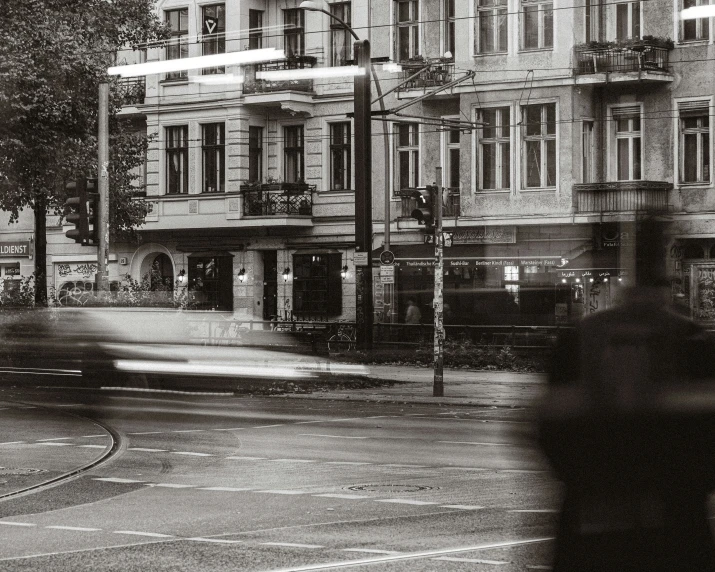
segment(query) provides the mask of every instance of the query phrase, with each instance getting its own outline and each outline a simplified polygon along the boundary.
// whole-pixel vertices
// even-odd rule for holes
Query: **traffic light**
[[[83,245],[88,244],[89,237],[88,230],[87,205],[86,190],[87,192],[87,181],[83,176],[75,181],[70,182],[66,184],[66,189],[67,193],[76,195],[68,198],[65,203],[66,220],[74,225],[75,228],[65,232],[66,236]]]
[[[87,204],[88,240],[94,243],[98,243],[98,235],[99,223],[98,219],[99,213],[99,201],[98,182],[97,178],[87,178],[86,194]]]
[[[433,216],[434,198],[436,195],[436,186],[432,185],[428,185],[425,189],[419,189],[412,192],[410,196],[418,201],[416,207],[411,214],[412,218],[416,219],[420,224],[424,224],[426,229],[429,230],[433,228],[434,214]]]

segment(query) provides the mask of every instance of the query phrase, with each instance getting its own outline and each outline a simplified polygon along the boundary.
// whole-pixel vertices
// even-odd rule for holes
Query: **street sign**
[[[394,277],[395,273],[395,266],[393,265],[382,265],[380,268],[380,275],[383,276],[390,276]]]
[[[393,252],[388,250],[384,250],[380,255],[380,261],[382,265],[390,265],[394,264],[395,257]]]
[[[368,252],[354,252],[354,264],[357,266],[369,266]]]

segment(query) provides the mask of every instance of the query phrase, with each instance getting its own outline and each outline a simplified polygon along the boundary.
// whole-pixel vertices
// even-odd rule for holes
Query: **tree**
[[[92,177],[97,175],[97,140],[98,84],[103,81],[110,82],[110,227],[114,233],[126,232],[142,222],[147,209],[143,201],[134,199],[138,192],[131,170],[141,165],[146,149],[146,133],[139,133],[131,124],[117,120],[116,113],[120,108],[125,90],[116,79],[109,80],[105,70],[114,63],[119,49],[168,38],[168,28],[158,19],[152,0],[13,0],[0,10],[0,28],[7,32],[0,35],[0,194],[0,208],[9,212],[12,220],[17,218],[19,211],[28,208],[33,209],[35,220],[35,267],[36,301],[41,304],[46,303],[46,215],[59,212],[65,199],[64,184],[82,173]]]

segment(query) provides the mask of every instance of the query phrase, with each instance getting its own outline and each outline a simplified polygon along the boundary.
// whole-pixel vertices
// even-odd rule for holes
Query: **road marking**
[[[129,448],[127,450],[131,451],[150,452],[166,452],[169,450],[153,448],[131,447],[127,447]]]
[[[257,426],[251,427],[254,429],[270,428],[283,426],[285,424],[274,424],[276,425]]]
[[[438,443],[455,444],[460,444],[480,446],[518,446],[517,444],[509,443],[499,443],[477,442],[473,442],[451,441],[437,441]]]
[[[482,471],[495,470],[499,470],[497,469],[492,469],[473,467],[458,467],[446,466],[448,467],[443,467],[441,468],[453,470],[474,471]]]
[[[307,494],[307,491],[291,490],[257,490],[253,492],[260,493],[282,494],[285,495],[298,495]]]
[[[329,461],[324,463],[326,464],[343,465],[370,465],[373,463],[367,462],[357,462],[337,461]]]
[[[193,429],[195,430],[175,430],[172,432],[177,433],[186,433],[199,432],[203,432],[206,430]]]
[[[119,483],[145,483],[145,481],[129,479],[110,477],[105,478],[93,478],[92,480],[108,482]]]
[[[0,443],[0,445],[20,444],[24,444],[27,442],[23,441],[14,441],[10,442],[6,442]]]
[[[86,435],[79,438],[95,438],[104,437],[108,437],[108,435],[104,434],[98,434],[94,435]]]
[[[15,521],[0,521],[0,524],[5,525],[11,526],[28,527],[35,527],[36,525],[35,523],[13,522]]]
[[[91,444],[87,445],[80,445],[77,447],[84,448],[99,448],[104,449],[109,445],[96,445]]]
[[[275,542],[263,542],[262,545],[277,546],[314,549],[323,548],[325,547],[323,545],[305,544],[296,543]]]
[[[158,431],[150,431],[148,432],[137,432],[127,433],[127,435],[145,435],[162,434],[166,432]]]
[[[392,463],[394,464],[387,464],[377,465],[383,467],[405,468],[427,468],[427,466],[422,465],[400,464]]]
[[[361,495],[344,494],[328,493],[322,494],[315,494],[311,496],[320,497],[332,498],[345,499],[361,499],[370,498],[369,496]]]
[[[157,533],[137,531],[122,530],[120,531],[112,531],[117,534],[133,535],[150,537],[161,538],[174,538],[174,536],[172,535]]]
[[[244,541],[236,540],[222,539],[218,539],[198,537],[193,537],[186,540],[201,542],[217,543],[228,544],[236,544],[241,543]]]
[[[438,504],[437,502],[421,501],[409,499],[375,499],[375,502],[394,503],[398,504],[421,505],[434,505]]]
[[[329,421],[327,420],[315,420],[311,421],[296,422],[293,424],[307,424],[324,423]]]
[[[346,436],[338,435],[318,434],[299,434],[299,436],[310,436],[330,438],[353,439],[367,439],[370,437],[356,436]]]
[[[66,526],[53,525],[51,526],[47,526],[44,528],[51,529],[64,530],[75,531],[88,532],[99,531],[103,530],[100,528],[80,527]]]
[[[558,509],[513,509],[506,512],[515,513],[558,513],[561,511]]]
[[[71,446],[73,445],[69,443],[49,442],[41,442],[36,444],[39,444],[37,445],[54,446]]]
[[[442,557],[433,558],[432,560],[458,562],[497,565],[509,564],[511,562],[507,561],[488,560],[482,559],[472,559],[468,558],[450,557],[444,556]]]
[[[215,456],[212,454],[204,453],[192,452],[176,451],[171,452],[174,454],[189,456],[193,456],[206,457]]]
[[[440,505],[441,508],[448,508],[462,510],[478,510],[486,508],[484,506],[468,505]]]
[[[45,442],[54,441],[67,440],[72,438],[70,437],[61,437],[59,438],[54,438],[38,439],[37,442]]]
[[[226,457],[226,459],[241,460],[267,460],[267,458],[261,457],[241,456],[228,456],[230,457]]]
[[[166,483],[153,483],[147,485],[153,487],[171,488],[176,489],[191,488],[195,488],[195,485],[182,484]]]
[[[249,491],[254,490],[250,488],[246,488],[224,487],[217,486],[215,487],[201,487],[196,489],[199,490],[213,491],[232,492],[238,492]]]
[[[349,548],[347,549],[343,549],[343,551],[350,552],[355,552],[375,554],[393,555],[402,553],[398,551],[380,550],[376,549],[358,548]]]
[[[285,462],[304,463],[312,463],[317,462],[316,460],[300,459],[290,459],[284,458],[286,459],[271,459],[272,462]]]
[[[216,431],[233,431],[247,429],[244,427],[238,427],[236,428],[221,428],[213,429]]]

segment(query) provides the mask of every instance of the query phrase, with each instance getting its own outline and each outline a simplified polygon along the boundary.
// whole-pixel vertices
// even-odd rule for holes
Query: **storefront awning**
[[[534,255],[518,248],[514,245],[480,245],[461,244],[443,248],[445,268],[453,267],[524,266],[559,266],[562,261],[561,256],[551,255]],[[435,246],[430,244],[391,245],[391,250],[395,256],[395,265],[408,267],[435,266]],[[383,248],[373,250],[373,264],[379,264]]]
[[[625,274],[619,262],[618,252],[618,248],[605,248],[598,250],[590,250],[581,254],[558,269],[558,278],[581,277],[594,277],[617,276]]]

